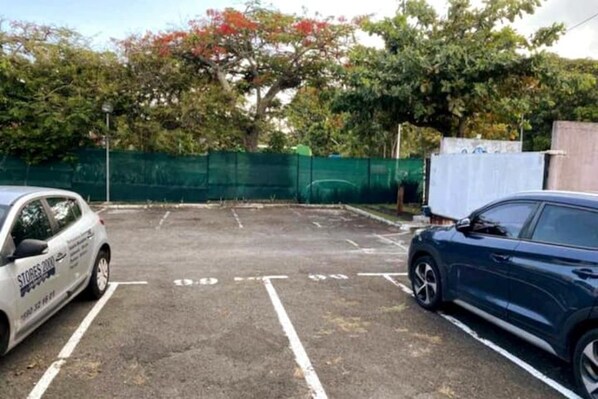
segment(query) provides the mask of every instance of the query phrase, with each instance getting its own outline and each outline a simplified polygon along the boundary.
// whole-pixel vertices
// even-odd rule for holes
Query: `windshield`
[[[0,205],[0,231],[2,230],[6,215],[8,212],[9,207],[4,205]]]

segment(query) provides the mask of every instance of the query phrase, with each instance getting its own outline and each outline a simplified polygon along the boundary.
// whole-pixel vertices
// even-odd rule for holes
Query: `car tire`
[[[86,289],[86,296],[91,299],[96,300],[101,298],[107,290],[110,276],[110,259],[108,253],[104,251],[100,251],[98,254],[93,267],[89,283]]]
[[[598,399],[598,393],[598,378],[598,329],[592,329],[583,335],[576,343],[573,359],[573,369],[575,381],[579,391],[585,399]],[[592,392],[589,391],[589,386],[595,385]]]
[[[411,266],[411,283],[414,297],[419,305],[425,309],[432,311],[437,310],[442,306],[442,291],[441,276],[438,268],[433,258],[429,256],[423,256],[414,260]]]

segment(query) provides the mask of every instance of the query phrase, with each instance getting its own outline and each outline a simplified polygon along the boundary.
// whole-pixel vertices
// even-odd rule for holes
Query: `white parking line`
[[[41,399],[55,377],[59,374],[61,367],[65,364],[67,359],[69,358],[91,324],[114,293],[116,289],[119,285],[128,285],[147,284],[147,282],[112,282],[100,300],[98,300],[75,331],[59,353],[57,360],[50,365],[44,374],[36,384],[26,399]]]
[[[409,231],[405,231],[405,232],[396,233],[386,234],[379,234],[379,236],[385,237],[389,237],[398,236],[407,235],[411,233]]]
[[[322,225],[320,223],[316,222],[312,222],[313,224],[319,228],[322,228]]]
[[[159,230],[162,226],[166,219],[167,219],[171,212],[170,211],[166,211],[164,215],[159,222],[158,227],[157,225],[156,230]]]
[[[234,277],[234,281],[236,282],[245,281],[262,281],[266,279],[288,279],[288,276],[284,275],[273,275],[269,276],[262,276],[242,277]]]
[[[238,224],[239,228],[244,228],[242,223],[241,222],[239,217],[235,210],[236,209],[231,209],[233,215]]]
[[[100,214],[108,209],[107,207],[104,207],[99,210],[95,212],[97,213],[95,214]]]
[[[530,374],[537,379],[543,382],[560,393],[565,397],[569,399],[583,399],[572,391],[545,375],[525,361],[496,344],[488,339],[482,338],[473,330],[465,324],[451,316],[438,311],[439,315],[452,324],[469,335],[476,340],[512,362]],[[413,296],[413,291],[405,285],[395,280],[389,275],[385,275],[384,278],[400,288],[406,293]]]
[[[387,273],[359,273],[356,275],[361,276],[406,276],[409,274],[404,272],[398,273],[389,272]]]
[[[38,399],[42,397],[66,361],[71,355],[77,345],[93,321],[111,297],[119,285],[112,282],[100,300],[95,304],[65,345],[60,352],[56,361],[52,363],[41,378],[36,384],[31,392],[28,396],[28,399]]]
[[[302,371],[310,391],[312,398],[319,399],[326,399],[327,396],[305,350],[281,301],[269,277],[264,277],[263,281],[284,332],[289,339],[290,347],[295,355],[295,359]]]
[[[347,239],[346,238],[346,242],[347,242],[357,248],[359,248],[359,245],[355,242],[351,240]]]
[[[408,250],[403,241],[395,241],[388,238],[379,234],[375,234],[376,237],[382,241],[399,247],[405,251],[406,253]]]
[[[381,255],[388,256],[393,255],[398,257],[402,257],[408,255],[404,252],[399,252],[387,251],[374,248],[362,248],[358,250],[352,250],[349,252],[353,253],[357,253],[369,255]]]

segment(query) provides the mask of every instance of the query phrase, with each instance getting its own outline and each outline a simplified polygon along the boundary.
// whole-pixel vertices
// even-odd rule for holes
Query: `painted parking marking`
[[[235,219],[238,224],[239,228],[243,229],[244,227],[235,209],[233,207],[231,210],[233,215]]]
[[[28,396],[27,399],[38,399],[42,397],[55,378],[59,373],[62,367],[70,357],[88,329],[94,320],[112,296],[117,288],[122,283],[110,283],[108,288],[105,293],[91,309],[67,342],[58,355],[57,360],[50,365],[44,374],[36,384]],[[129,282],[124,284],[132,285],[137,283],[142,284],[147,284],[147,282]]]
[[[358,244],[355,242],[349,239],[344,240],[353,246],[357,248],[360,248]]]
[[[217,278],[213,277],[205,277],[194,280],[194,279],[185,278],[173,280],[173,285],[181,287],[186,287],[202,285],[216,285],[221,281]],[[350,280],[352,277],[346,274],[340,273],[325,274],[319,273],[311,273],[306,276],[307,278],[313,281],[338,280]],[[289,279],[289,275],[267,275],[265,276],[250,276],[244,277],[238,276],[233,278],[233,282],[256,281],[262,281],[265,279]],[[357,273],[356,276],[369,277],[407,276],[407,273],[397,272],[365,272],[363,273]],[[142,281],[138,282],[125,282],[113,283],[121,285],[147,284],[147,282]]]
[[[404,231],[399,233],[381,234],[377,234],[380,236],[385,237],[390,237],[401,236],[410,234],[410,232],[408,231]]]
[[[104,207],[102,208],[97,211],[96,210],[96,214],[98,214],[98,215],[102,213],[108,209],[107,207]]]
[[[218,283],[218,279],[210,277],[206,278],[200,278],[199,280],[185,279],[178,279],[173,281],[174,285],[177,286],[183,286],[204,285],[214,285]]]
[[[272,275],[268,276],[262,276],[242,277],[235,277],[234,280],[235,282],[246,281],[262,281],[265,279],[286,279],[290,278],[286,275]]]
[[[477,333],[464,323],[449,315],[447,315],[442,312],[436,312],[443,318],[482,344],[504,357],[530,374],[535,378],[541,381],[557,391],[565,397],[569,399],[583,399],[575,393],[544,374],[525,361],[491,341],[487,339],[480,337]],[[398,287],[407,294],[413,297],[413,291],[408,287],[402,283],[396,280],[391,275],[387,274],[382,277],[394,285]]]
[[[375,234],[374,236],[378,238],[380,240],[389,244],[397,246],[406,252],[408,251],[408,248],[406,248],[404,242],[402,241],[395,241],[388,238],[379,234]]]
[[[312,364],[287,313],[274,287],[270,278],[264,277],[263,280],[264,284],[283,330],[289,341],[290,347],[294,354],[296,362],[301,369],[306,382],[310,391],[312,398],[317,399],[327,399],[327,395]]]
[[[322,225],[320,223],[316,222],[312,222],[313,224],[319,228],[322,228]]]
[[[314,281],[323,281],[327,279],[340,280],[346,280],[350,278],[346,275],[342,274],[331,274],[327,275],[321,274],[310,274],[309,273],[308,278]]]
[[[374,248],[360,248],[362,249],[350,251],[356,253],[358,253],[368,255],[397,256],[399,256],[398,257],[407,255],[407,253],[406,252],[398,251],[390,251],[382,250]]]
[[[161,228],[165,221],[171,213],[170,211],[166,211],[162,218],[161,219],[156,227],[156,230],[159,230]]]

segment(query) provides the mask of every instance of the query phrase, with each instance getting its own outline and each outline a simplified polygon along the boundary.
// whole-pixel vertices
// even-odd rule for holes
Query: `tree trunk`
[[[246,130],[246,134],[244,138],[244,146],[246,151],[251,152],[256,152],[258,149],[260,130],[258,123],[254,123],[249,126]]]
[[[465,117],[461,117],[459,120],[458,124],[458,128],[457,137],[460,138],[464,138],[465,136],[467,124],[467,118]]]

